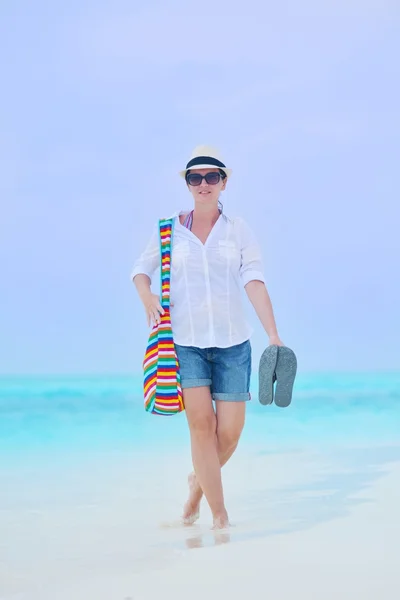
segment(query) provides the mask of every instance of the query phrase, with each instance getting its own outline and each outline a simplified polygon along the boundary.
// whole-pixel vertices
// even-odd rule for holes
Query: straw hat
[[[193,151],[191,157],[184,170],[180,171],[180,174],[184,179],[188,170],[192,168],[200,169],[207,168],[218,168],[224,171],[228,177],[232,174],[232,170],[226,167],[221,158],[217,149],[211,146],[205,145],[199,145]]]

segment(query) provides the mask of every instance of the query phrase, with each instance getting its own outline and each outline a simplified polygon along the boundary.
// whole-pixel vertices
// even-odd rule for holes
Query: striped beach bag
[[[164,311],[159,324],[154,325],[150,334],[143,363],[144,379],[144,402],[145,410],[150,413],[167,416],[176,414],[184,410],[183,398],[180,380],[179,364],[175,350],[170,313],[170,294],[171,258],[173,227],[173,219],[161,219],[159,223],[161,267],[161,295],[160,302]]]

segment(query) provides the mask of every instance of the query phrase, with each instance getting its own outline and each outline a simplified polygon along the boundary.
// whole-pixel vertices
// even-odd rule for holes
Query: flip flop
[[[274,383],[276,380],[275,367],[277,363],[278,355],[278,345],[271,345],[266,348],[261,356],[259,363],[259,402],[264,405],[271,405],[274,399]]]
[[[295,353],[289,348],[285,346],[280,346],[278,350],[278,356],[275,368],[276,378],[277,380],[274,401],[278,407],[287,407],[291,403],[293,388],[297,370],[297,359]]]

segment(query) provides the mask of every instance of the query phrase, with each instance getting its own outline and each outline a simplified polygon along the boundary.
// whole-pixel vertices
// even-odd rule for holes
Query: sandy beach
[[[0,528],[1,532],[0,600],[152,600],[158,598],[240,598],[249,594],[278,600],[311,598],[353,600],[398,599],[400,594],[399,557],[400,522],[397,511],[400,482],[400,447],[370,447],[317,449],[277,454],[243,449],[224,470],[224,481],[233,528],[217,535],[210,530],[211,516],[205,503],[198,524],[187,528],[179,526],[178,519],[186,491],[184,476],[190,465],[180,454],[158,457],[159,469],[156,469],[156,457],[131,454],[110,455],[78,461],[48,461],[39,468],[40,460],[17,470],[2,468],[4,485],[1,492]]]

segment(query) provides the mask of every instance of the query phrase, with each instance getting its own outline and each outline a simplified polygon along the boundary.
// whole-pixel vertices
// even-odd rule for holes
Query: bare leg
[[[204,493],[201,490],[201,495],[199,499],[197,492],[198,485],[196,476],[194,472],[193,472],[188,475],[189,497],[184,507],[182,519],[185,525],[192,525],[199,518],[200,514],[200,501]]]
[[[186,524],[192,524],[199,518],[200,512],[200,503],[203,496],[203,491],[198,482],[195,472],[191,472],[188,477],[189,493],[189,497],[184,509],[184,519]],[[225,450],[218,445],[218,456],[220,464],[220,467],[223,467],[233,454],[237,446],[237,442],[235,445]]]
[[[192,459],[196,475],[196,479],[203,490],[212,512],[215,528],[223,528],[228,526],[229,522],[224,502],[217,438],[216,432],[217,428],[216,416],[214,412],[209,387],[204,386],[195,388],[184,389],[184,398],[186,413],[190,430],[191,439]],[[185,507],[183,518],[186,522],[198,512],[198,505],[190,498]]]
[[[243,429],[245,418],[245,402],[236,402],[216,401],[216,408],[217,430],[217,444],[218,456],[220,467],[224,466],[233,454],[237,447],[240,436]],[[183,518],[189,524],[194,523],[199,516],[200,504],[203,495],[203,491],[194,472],[188,477],[189,485],[189,498],[185,506]]]

